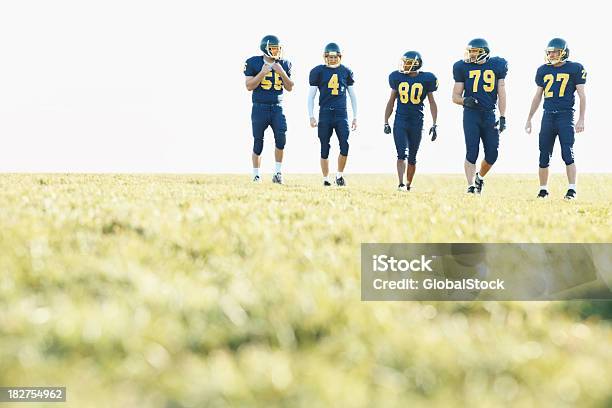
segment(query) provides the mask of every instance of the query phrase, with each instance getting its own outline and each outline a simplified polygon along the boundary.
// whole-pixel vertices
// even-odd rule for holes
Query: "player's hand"
[[[429,135],[431,135],[431,141],[435,141],[437,138],[437,125],[435,124],[433,124],[429,131]]]
[[[355,117],[352,122],[351,129],[353,131],[355,131],[357,128],[357,120]]]
[[[531,120],[527,120],[526,124],[525,125],[525,131],[527,134],[531,134],[532,128]]]
[[[276,62],[271,65],[273,66],[271,66],[274,71],[280,74],[282,74],[285,72],[281,64],[280,64]]]
[[[575,129],[576,133],[580,133],[584,131],[584,119],[579,119],[576,124],[575,127]]]
[[[268,73],[272,70],[272,65],[270,65],[266,63],[264,63],[261,70],[261,73],[267,74]]]
[[[497,120],[495,125],[498,127],[499,133],[502,133],[506,128],[506,120],[504,116],[500,116],[498,122]]]
[[[317,120],[313,117],[311,117],[310,120],[310,125],[313,129],[314,128],[318,126]]]
[[[479,105],[478,100],[475,98],[470,96],[468,97],[463,98],[463,106],[467,107],[468,108],[477,108]]]
[[[387,123],[385,123],[384,128],[384,133],[387,134],[391,134],[391,130],[392,132],[390,125]]]

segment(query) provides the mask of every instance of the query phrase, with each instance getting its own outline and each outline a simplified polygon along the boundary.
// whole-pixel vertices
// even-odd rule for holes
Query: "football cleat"
[[[576,198],[577,192],[573,189],[568,189],[567,193],[565,194],[564,199],[568,200],[572,200]]]
[[[560,38],[553,38],[548,44],[545,50],[545,58],[546,64],[550,65],[554,65],[562,62],[568,59],[569,55],[569,49],[566,41]]]
[[[484,60],[485,61],[489,58],[490,50],[487,41],[481,38],[477,38],[470,41],[466,47],[464,59],[464,62],[469,63],[476,63]]]
[[[327,187],[331,186],[331,183],[329,181],[325,180],[324,179],[323,186]]]
[[[267,35],[263,37],[260,43],[260,49],[264,55],[275,60],[280,60],[282,57],[282,47],[279,40],[277,36],[271,35]]]
[[[415,72],[419,70],[423,66],[422,58],[419,52],[415,51],[408,51],[403,54],[400,61],[399,72],[406,74],[411,72]]]
[[[275,174],[274,174],[272,178],[272,182],[276,184],[283,184],[282,174],[279,172]]]
[[[324,51],[324,57],[325,65],[331,68],[335,68],[340,67],[342,54],[339,45],[335,43],[330,43],[325,46]]]
[[[477,173],[475,177],[475,181],[476,193],[480,195],[484,186],[484,181]]]
[[[398,185],[397,190],[400,191],[407,191],[406,186],[406,185],[402,183]]]
[[[255,183],[257,183],[261,182],[261,179],[259,175],[256,175],[254,176],[252,181]]]
[[[538,194],[537,197],[538,198],[547,198],[549,194],[547,190],[543,189],[541,189]]]
[[[474,186],[469,186],[466,192],[468,194],[476,194],[476,187]]]

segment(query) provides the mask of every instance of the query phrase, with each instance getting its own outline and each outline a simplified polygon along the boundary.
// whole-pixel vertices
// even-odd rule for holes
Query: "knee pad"
[[[492,165],[497,161],[498,155],[498,149],[490,149],[485,151],[485,155],[484,159],[488,164]]]
[[[286,136],[287,126],[286,119],[282,111],[275,111],[273,114],[272,121],[271,125],[273,130],[275,142],[275,147],[280,150],[284,149],[286,142]]]
[[[396,145],[396,149],[397,157],[398,160],[406,160],[407,156],[407,147],[406,147],[402,149],[402,147]]]
[[[394,124],[393,133],[394,141],[396,149],[397,157],[398,160],[406,160],[407,156],[407,137],[405,134],[405,130],[400,127],[396,127]]]
[[[412,165],[416,165],[416,158],[420,145],[421,139],[422,125],[420,126],[416,126],[412,129],[409,137],[408,150],[408,164]]]
[[[349,145],[348,140],[340,140],[340,154],[344,156],[348,156],[349,149]]]
[[[478,155],[478,150],[472,150],[468,149],[468,150],[466,153],[466,161],[467,161],[472,164],[476,164],[477,159]]]
[[[321,141],[321,159],[328,159],[330,150],[330,146],[331,148],[329,141]]]
[[[550,153],[542,150],[540,150],[539,161],[539,167],[541,168],[545,168],[549,167],[549,166],[551,155]]]
[[[277,136],[275,133],[275,147],[280,150],[283,150],[285,146],[286,142],[286,137],[284,131]]]
[[[255,139],[254,137],[253,152],[253,153],[259,156],[262,153],[263,149],[263,138],[256,137]]]
[[[574,159],[573,146],[565,144],[561,146],[562,154],[562,158],[566,165],[570,165],[574,163]]]

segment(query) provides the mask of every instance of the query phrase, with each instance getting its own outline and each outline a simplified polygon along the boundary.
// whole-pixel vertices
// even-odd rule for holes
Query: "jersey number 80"
[[[423,84],[419,83],[413,83],[412,88],[408,82],[401,82],[398,87],[399,99],[401,103],[406,104],[409,102],[416,105],[420,104],[423,93]]]

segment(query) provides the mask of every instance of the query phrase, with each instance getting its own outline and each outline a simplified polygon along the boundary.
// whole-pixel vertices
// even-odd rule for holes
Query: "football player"
[[[388,78],[391,89],[390,97],[387,103],[385,111],[384,133],[390,134],[392,130],[388,122],[397,99],[397,106],[393,126],[393,134],[397,155],[398,191],[410,191],[414,175],[416,171],[416,157],[421,141],[423,126],[423,111],[424,101],[427,97],[433,122],[429,132],[432,142],[437,138],[437,105],[433,93],[438,87],[438,81],[434,74],[427,72],[420,71],[423,65],[423,61],[420,53],[413,51],[408,51],[401,56],[399,69],[391,73]],[[404,184],[404,173],[406,173],[406,184]],[[406,158],[408,163],[406,168]]]
[[[466,155],[464,167],[468,185],[467,193],[472,194],[483,192],[484,178],[498,157],[499,134],[505,130],[506,126],[505,112],[506,108],[505,78],[507,73],[507,61],[499,57],[490,57],[490,50],[486,40],[478,38],[469,42],[466,48],[464,59],[455,63],[453,67],[453,74],[455,82],[452,99],[454,103],[463,106],[463,124],[466,149]],[[475,175],[477,159],[479,152],[480,140],[482,140],[484,155],[479,171]],[[496,122],[495,113],[496,103],[498,103],[500,116]]]
[[[340,48],[337,43],[328,43],[324,49],[324,64],[319,65],[312,69],[309,76],[310,90],[308,100],[308,110],[311,128],[318,127],[318,135],[321,145],[320,164],[323,176],[323,186],[330,186],[328,157],[330,149],[330,141],[334,130],[339,142],[340,152],[338,157],[336,178],[335,182],[337,186],[346,186],[343,174],[346,165],[349,148],[349,124],[347,110],[347,92],[350,97],[353,117],[351,128],[354,132],[357,127],[357,103],[354,88],[354,79],[353,72],[347,67],[341,63],[342,55]],[[317,91],[319,91],[319,120],[314,118],[314,101]]]
[[[283,150],[285,146],[287,125],[281,104],[284,90],[291,91],[294,84],[291,78],[291,62],[282,59],[282,47],[277,37],[273,35],[267,35],[260,41],[260,49],[264,55],[254,56],[246,60],[244,67],[245,81],[247,90],[252,92],[252,100],[253,104],[251,116],[253,136],[254,140],[252,157],[253,171],[253,182],[261,181],[260,174],[261,154],[263,147],[264,133],[268,126],[272,126],[275,142],[275,169],[272,181],[278,184],[283,184],[281,169],[283,154]]]
[[[569,49],[565,40],[558,38],[554,38],[548,44],[545,51],[545,59],[546,63],[538,68],[535,80],[537,87],[525,127],[526,133],[531,133],[532,128],[531,120],[538,108],[544,96],[544,109],[539,136],[539,172],[540,190],[538,194],[538,198],[546,198],[548,194],[548,188],[549,162],[551,158],[556,137],[559,137],[562,158],[566,165],[566,170],[569,186],[564,198],[570,200],[576,198],[576,169],[573,150],[574,138],[574,132],[579,133],[584,130],[584,124],[586,104],[585,87],[587,73],[581,64],[567,60],[569,56]],[[577,92],[580,99],[580,108],[578,120],[574,128],[574,92]]]

